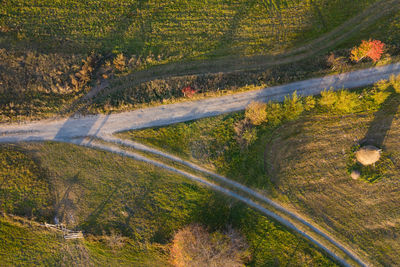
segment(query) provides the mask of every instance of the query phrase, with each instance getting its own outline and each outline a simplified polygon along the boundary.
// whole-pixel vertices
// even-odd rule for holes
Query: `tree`
[[[237,231],[230,229],[224,233],[219,232],[215,232],[211,234],[206,231],[204,227],[194,224],[186,227],[177,232],[174,237],[171,250],[172,265],[179,267],[201,267],[206,266],[235,267],[244,266],[243,259],[248,258],[248,246],[245,240]]]
[[[246,107],[245,114],[245,118],[249,119],[250,121],[253,125],[259,125],[267,121],[267,114],[266,107],[267,109],[267,104],[261,102],[257,102],[253,101]]]
[[[123,71],[126,69],[126,56],[125,58],[124,54],[121,53],[119,54],[114,58],[113,63],[115,67],[117,70],[122,72]]]
[[[319,101],[319,105],[332,112],[341,114],[353,112],[357,109],[360,104],[359,98],[358,98],[357,94],[350,92],[346,90],[341,90],[335,93],[332,89],[327,91],[326,90],[321,92],[321,97]]]
[[[371,40],[371,39],[367,41],[363,40],[361,44],[357,47],[352,48],[350,59],[357,62],[361,60],[366,57],[367,57],[371,58],[374,62],[378,61],[381,57],[384,51],[385,44],[378,40]]]
[[[190,86],[187,86],[185,87],[181,90],[184,96],[190,98],[194,96],[194,95],[197,91]]]
[[[283,107],[285,111],[285,118],[288,120],[292,120],[297,118],[304,110],[303,104],[301,100],[297,95],[297,91],[295,91],[292,95],[291,97],[285,97],[284,104],[283,102]]]

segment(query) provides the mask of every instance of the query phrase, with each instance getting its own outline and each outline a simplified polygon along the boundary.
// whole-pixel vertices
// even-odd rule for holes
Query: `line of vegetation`
[[[371,113],[377,111],[389,96],[397,94],[399,83],[399,77],[393,77],[388,81],[382,81],[371,87],[352,92],[345,90],[336,91],[326,90],[322,92],[320,97],[308,96],[301,99],[296,92],[282,103],[251,103],[245,111],[227,115],[223,115],[213,118],[207,118],[192,122],[180,123],[168,127],[152,128],[135,131],[130,131],[120,134],[121,137],[129,138],[149,145],[158,147],[183,157],[216,169],[217,171],[230,177],[234,176],[240,181],[247,184],[268,187],[265,180],[264,162],[261,153],[257,156],[258,149],[254,150],[252,145],[256,143],[261,137],[273,134],[275,130],[285,123],[296,120],[301,116],[320,116],[328,114],[341,115],[366,112]],[[247,166],[253,165],[252,171],[257,173],[250,172]]]
[[[350,51],[347,49],[295,63],[272,67],[265,70],[244,71],[236,73],[193,75],[153,80],[129,87],[130,81],[124,81],[125,75],[119,69],[129,70],[127,59],[121,57],[106,59],[92,54],[85,58],[81,56],[67,56],[59,54],[51,54],[44,56],[31,51],[26,53],[10,52],[0,48],[0,57],[5,71],[0,74],[2,81],[0,85],[2,97],[0,103],[0,121],[5,122],[32,119],[44,118],[58,114],[69,114],[79,109],[79,105],[75,106],[86,93],[97,88],[112,88],[123,81],[127,89],[109,94],[100,94],[93,103],[86,107],[90,113],[124,111],[154,105],[172,103],[179,101],[192,100],[257,89],[325,75],[338,73],[390,63],[398,61],[396,46],[387,45],[381,59],[375,63],[366,59],[357,62],[350,60]],[[109,77],[114,77],[108,82]]]
[[[110,86],[117,88],[123,84],[123,89],[110,92],[106,91],[100,94],[87,108],[92,113],[102,113],[124,111],[130,110],[147,106],[172,103],[183,101],[186,99],[191,100],[199,99],[207,97],[258,89],[326,75],[334,74],[392,63],[398,61],[398,53],[395,47],[388,46],[386,52],[380,60],[376,63],[366,60],[359,62],[355,62],[350,59],[350,50],[346,49],[332,53],[322,55],[299,62],[275,66],[260,70],[253,70],[238,72],[180,76],[176,77],[153,79],[149,81],[138,83],[136,79],[129,80],[124,78],[112,80]],[[185,90],[191,89],[192,94],[185,94]]]

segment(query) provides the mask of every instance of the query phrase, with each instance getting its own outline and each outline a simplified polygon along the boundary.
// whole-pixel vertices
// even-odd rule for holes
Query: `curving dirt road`
[[[266,204],[287,215],[292,219],[307,227],[317,235],[323,238],[335,247],[341,250],[343,253],[362,266],[368,266],[349,249],[345,247],[329,235],[307,221],[300,216],[288,210],[271,199],[259,193],[252,189],[232,180],[203,168],[191,162],[187,161],[175,156],[133,141],[120,139],[113,136],[103,136],[101,140],[105,142],[122,146],[145,152],[154,154],[186,166],[196,171],[198,171],[214,178],[218,181],[228,185],[237,192],[244,193],[252,197],[258,201]],[[293,228],[293,224],[289,222],[290,225],[283,223],[284,225],[297,232],[303,235],[304,232],[300,232]],[[111,152],[114,148],[111,145],[105,146],[103,144],[103,150],[106,146]],[[236,198],[236,192],[234,197],[243,202],[243,196],[240,198]],[[268,216],[270,216],[262,210],[257,207],[256,208]],[[127,151],[120,148],[119,146],[118,151]],[[212,187],[220,192],[219,188]],[[281,217],[279,221],[283,220],[288,221]],[[308,239],[313,242],[308,236],[304,236]],[[86,145],[91,142],[85,142]],[[249,198],[245,198],[246,199],[251,201]]]
[[[73,139],[67,141],[73,143],[84,146],[119,154],[128,157],[151,164],[156,166],[182,175],[189,179],[207,186],[214,190],[222,193],[242,202],[259,211],[263,214],[277,221],[307,239],[321,249],[337,262],[344,266],[352,266],[347,260],[339,256],[329,248],[311,235],[300,229],[291,222],[274,212],[255,202],[249,198],[223,187],[208,180],[168,165],[114,145],[109,143],[105,144],[89,138],[79,139],[81,140]],[[369,266],[358,257],[358,256],[326,234],[297,215],[295,215],[278,204],[256,192],[240,184],[206,170],[189,162],[187,162],[175,157],[158,151],[158,155],[164,156],[184,164],[195,169],[211,175],[233,186],[240,191],[246,191],[260,201],[270,204],[289,215],[294,219],[308,226],[313,232],[327,240],[336,248],[342,251],[349,258],[354,262],[361,266]],[[140,147],[145,150],[143,145],[139,144],[133,145],[131,143],[115,138],[110,137],[103,141],[109,141],[130,146],[134,148]],[[154,149],[149,149],[154,152]]]

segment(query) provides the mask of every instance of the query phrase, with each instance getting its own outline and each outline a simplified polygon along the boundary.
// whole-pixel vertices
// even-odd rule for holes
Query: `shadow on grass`
[[[97,223],[98,225],[98,220],[101,215],[105,209],[108,203],[109,204],[110,203],[113,197],[118,190],[118,186],[114,186],[116,187],[111,191],[109,193],[103,201],[92,211],[84,221],[81,226],[85,229],[94,228],[92,227],[96,228]]]
[[[54,220],[57,224],[57,220],[58,221],[62,222],[69,219],[65,218],[68,212],[68,210],[73,210],[76,208],[74,203],[75,202],[70,199],[70,194],[72,191],[75,184],[79,182],[79,173],[77,173],[69,179],[68,180],[69,185],[68,186],[64,192],[63,196],[58,201],[58,198],[54,208],[55,212],[55,216]]]
[[[359,144],[362,146],[367,145],[371,145],[375,146],[379,148],[384,148],[384,140],[392,126],[393,121],[396,115],[399,108],[400,102],[400,94],[394,92],[390,95],[389,95],[382,105],[380,109],[374,114],[374,118],[370,125],[368,130],[364,138],[360,140]]]
[[[244,1],[238,5],[236,9],[236,13],[230,21],[227,29],[221,37],[213,50],[206,55],[214,57],[223,54],[228,53],[227,48],[231,46],[234,40],[234,36],[241,25],[241,21],[248,15],[249,11],[253,8],[257,1],[256,0]]]

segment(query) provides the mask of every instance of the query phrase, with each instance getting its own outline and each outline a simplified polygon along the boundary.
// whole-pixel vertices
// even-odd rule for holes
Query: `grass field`
[[[342,43],[339,47],[350,47],[354,45],[354,43],[358,42],[362,39],[366,39],[370,38],[382,40],[386,43],[391,44],[398,44],[400,40],[400,35],[399,31],[400,27],[400,12],[396,11],[398,12],[391,13],[383,17],[368,27],[362,29],[356,34]]]
[[[395,211],[399,196],[398,141],[398,104],[400,100],[398,95],[387,82],[347,94],[335,104],[328,104],[330,97],[314,99],[316,106],[308,111],[307,101],[303,101],[302,108],[296,109],[304,113],[297,118],[294,106],[289,106],[290,101],[280,107],[271,103],[268,107],[268,122],[254,128],[256,132],[250,132],[251,143],[246,147],[241,146],[235,128],[244,117],[243,112],[236,113],[158,128],[120,133],[121,137],[130,138],[161,149],[206,167],[242,183],[261,190],[314,221],[338,238],[378,265],[395,265],[400,262],[398,240],[400,214]],[[383,161],[379,162],[375,167],[362,174],[361,180],[352,180],[349,173],[354,145],[363,140],[370,142],[384,149]]]
[[[7,194],[11,185],[20,182],[22,176],[31,177],[31,173],[36,173],[42,181],[46,181],[51,189],[50,194],[37,194],[44,200],[39,204],[52,210],[51,216],[41,216],[40,210],[34,211],[32,217],[39,221],[50,220],[56,216],[71,228],[83,230],[86,236],[84,241],[70,242],[37,226],[31,227],[29,223],[20,223],[11,218],[0,217],[0,261],[9,265],[28,264],[40,261],[53,265],[60,265],[65,259],[80,263],[107,266],[111,264],[150,266],[157,264],[161,266],[168,265],[170,240],[174,232],[192,222],[203,224],[211,231],[222,230],[229,226],[239,230],[246,238],[250,246],[251,258],[248,266],[265,266],[287,264],[298,266],[310,265],[329,266],[334,264],[306,242],[279,225],[242,204],[190,182],[179,176],[155,168],[149,165],[108,153],[61,143],[30,143],[17,146],[2,145],[0,153],[7,163],[0,171],[1,187]],[[24,182],[25,186],[34,192],[37,186],[35,180]],[[114,239],[123,240],[123,246],[117,248],[110,245]],[[2,203],[14,205],[14,201],[3,199]],[[10,170],[16,175],[9,175]],[[36,253],[42,256],[35,258]],[[49,196],[51,201],[46,201]]]
[[[134,265],[147,266],[169,266],[165,249],[159,246],[148,246],[144,249],[138,249],[136,244],[131,241],[125,239],[125,246],[117,248],[110,247],[107,236],[90,236],[83,240],[74,240],[66,241],[60,233],[48,230],[37,223],[20,217],[7,217],[0,217],[0,260],[3,266],[68,266],[72,265],[87,266],[130,266]]]
[[[400,248],[398,240],[400,229],[400,214],[397,210],[397,204],[400,199],[399,191],[400,187],[399,180],[399,118],[397,114],[395,118],[384,143],[385,150],[390,156],[392,166],[385,173],[384,177],[372,184],[361,181],[355,181],[350,178],[347,168],[347,159],[351,145],[364,137],[374,116],[351,115],[345,118],[329,117],[324,116],[309,118],[288,125],[278,130],[281,134],[275,134],[266,150],[269,166],[273,166],[273,170],[270,175],[275,178],[275,187],[278,195],[285,196],[282,200],[308,216],[329,231],[334,232],[336,237],[358,246],[379,264],[384,266],[391,265],[397,265],[400,261],[399,254]]]
[[[35,46],[43,51],[54,50],[89,52],[93,50],[100,51],[121,51],[142,56],[154,55],[168,61],[172,59],[205,57],[235,53],[248,54],[278,52],[295,45],[313,39],[339,25],[377,0],[368,0],[346,1],[342,0],[328,1],[324,0],[306,1],[285,0],[281,1],[218,1],[214,0],[205,2],[196,0],[184,1],[139,1],[126,0],[118,2],[108,0],[92,2],[73,0],[63,2],[18,0],[2,4],[0,11],[0,29],[3,33],[0,43],[2,47],[17,46]]]

